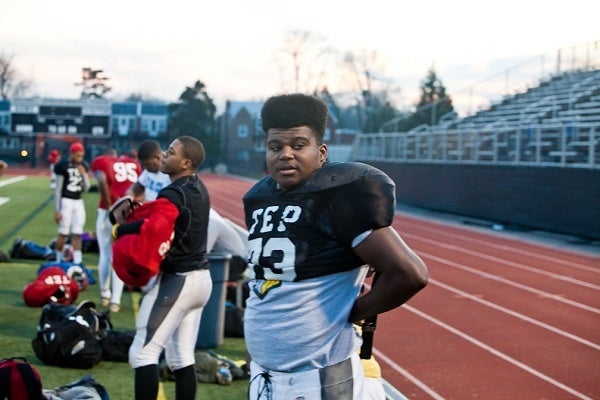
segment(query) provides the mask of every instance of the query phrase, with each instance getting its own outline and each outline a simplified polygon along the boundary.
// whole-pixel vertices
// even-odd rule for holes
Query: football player
[[[327,146],[323,141],[328,117],[327,106],[316,97],[300,94],[287,94],[268,98],[261,111],[262,125],[266,135],[266,162],[270,175],[257,182],[243,197],[246,224],[249,232],[249,265],[254,273],[244,315],[245,341],[251,363],[250,399],[271,398],[275,400],[293,398],[320,399],[364,399],[364,377],[358,353],[362,337],[352,325],[401,305],[427,285],[428,274],[425,264],[405,243],[391,225],[395,210],[395,183],[379,169],[360,163],[327,163]],[[369,265],[381,276],[368,293],[358,296]]]
[[[160,170],[170,176],[171,184],[160,191],[157,199],[147,205],[160,204],[156,209],[157,213],[174,214],[174,236],[171,242],[155,245],[152,240],[146,242],[153,245],[137,250],[151,254],[164,254],[156,282],[142,299],[136,322],[137,331],[129,352],[129,363],[135,370],[135,399],[156,399],[159,385],[159,357],[164,349],[167,365],[175,374],[176,399],[195,399],[197,387],[194,352],[202,312],[210,296],[212,286],[206,249],[210,202],[206,187],[196,174],[197,169],[204,159],[204,149],[201,142],[191,136],[182,136],[172,142],[161,158]],[[122,253],[118,247],[129,244],[127,237],[136,235],[142,242],[147,231],[152,230],[152,217],[113,226],[113,250],[115,255]],[[136,268],[134,254],[129,261],[125,252],[122,260],[115,259],[115,268],[127,268],[129,262]]]
[[[135,202],[142,202],[155,200],[159,191],[170,184],[170,179],[168,175],[160,171],[160,162],[162,154],[162,150],[159,143],[155,140],[151,139],[147,139],[142,142],[138,149],[138,158],[142,166],[143,170],[139,178],[128,190],[127,195],[131,196]]]
[[[81,234],[83,233],[86,217],[86,213],[84,203],[82,197],[82,193],[87,191],[90,186],[88,174],[88,167],[84,161],[84,157],[85,153],[83,145],[78,142],[74,142],[69,149],[69,158],[56,164],[55,169],[56,177],[55,200],[55,220],[58,225],[58,232],[55,251],[58,263],[62,260],[63,248],[66,242],[66,237],[70,235],[73,252],[73,262],[80,265],[82,261],[82,245]]]
[[[111,267],[112,260],[111,233],[112,225],[109,220],[107,213],[113,203],[125,195],[127,191],[137,180],[142,171],[138,162],[126,155],[117,156],[116,150],[110,148],[92,161],[92,170],[97,181],[100,198],[97,211],[96,228],[96,234],[98,243],[99,257],[98,266],[100,294],[103,307],[110,307],[111,312],[119,312],[121,296],[123,291],[124,284],[114,272]]]

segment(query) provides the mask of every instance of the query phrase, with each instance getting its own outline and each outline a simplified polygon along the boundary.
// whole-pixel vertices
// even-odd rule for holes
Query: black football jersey
[[[66,160],[55,165],[54,170],[55,174],[63,176],[63,185],[61,191],[61,198],[77,199],[81,199],[84,188],[84,179],[75,163]]]
[[[365,264],[352,250],[352,242],[360,233],[391,225],[395,208],[395,184],[385,173],[371,166],[359,163],[334,163],[328,164],[314,172],[305,182],[290,190],[281,190],[272,177],[268,176],[255,184],[243,197],[246,223],[249,234],[249,262],[258,279],[297,281],[349,270]]]

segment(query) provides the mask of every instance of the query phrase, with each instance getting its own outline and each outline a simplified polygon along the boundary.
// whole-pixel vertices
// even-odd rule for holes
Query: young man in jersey
[[[151,139],[147,139],[142,142],[137,151],[139,160],[143,169],[142,173],[139,178],[128,190],[127,195],[131,196],[136,202],[142,202],[155,200],[159,191],[170,184],[170,179],[168,175],[160,171],[160,162],[162,154],[162,150],[159,143],[155,140]]]
[[[70,235],[71,243],[73,250],[73,262],[76,264],[82,264],[82,244],[81,235],[83,231],[86,219],[86,213],[84,203],[82,197],[82,193],[87,191],[90,186],[88,174],[88,169],[84,162],[84,148],[81,143],[75,142],[70,146],[68,159],[60,162],[56,165],[54,170],[56,174],[55,203],[55,220],[58,225],[58,232],[56,244],[56,253],[57,261],[61,262],[63,249],[66,242],[66,238]]]
[[[109,307],[111,312],[119,312],[121,296],[125,285],[111,268],[112,258],[112,250],[111,233],[112,225],[109,220],[107,213],[113,203],[125,195],[127,191],[137,180],[141,172],[141,168],[135,160],[125,155],[118,157],[115,149],[107,149],[105,153],[95,158],[92,162],[92,170],[97,181],[100,198],[97,211],[96,228],[96,234],[99,250],[99,259],[98,263],[99,283],[102,306]]]
[[[358,355],[361,339],[352,324],[360,324],[364,319],[400,306],[425,286],[428,278],[425,264],[404,242],[392,226],[395,209],[395,183],[378,169],[359,163],[326,164],[327,146],[323,142],[327,121],[327,106],[317,98],[301,94],[271,96],[264,105],[261,114],[263,128],[267,135],[266,160],[270,175],[257,182],[243,197],[246,222],[249,234],[249,264],[255,275],[251,282],[244,317],[246,345],[251,363],[250,399],[362,399],[364,374]],[[367,264],[381,276],[368,293],[358,296],[367,271]]]
[[[212,285],[206,253],[206,245],[210,203],[207,189],[195,172],[204,159],[204,149],[201,142],[189,136],[183,136],[174,140],[161,158],[160,170],[170,176],[171,184],[160,191],[156,202],[164,209],[155,211],[171,215],[175,212],[174,235],[170,247],[160,265],[160,271],[155,283],[142,300],[136,323],[137,332],[129,352],[129,363],[135,370],[135,399],[156,399],[159,385],[159,358],[164,348],[167,364],[176,376],[176,396],[178,400],[195,399],[197,386],[194,353],[202,311],[210,296]],[[112,247],[116,254],[120,252],[117,246],[124,242],[118,238],[125,235],[143,235],[145,224],[152,220],[152,216],[146,219],[113,226],[113,237],[117,238]],[[164,252],[165,242],[150,248],[138,249],[144,252]]]

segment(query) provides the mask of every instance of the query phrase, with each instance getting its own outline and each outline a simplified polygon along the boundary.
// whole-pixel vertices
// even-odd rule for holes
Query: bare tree
[[[282,54],[286,57],[277,57],[279,62],[283,80],[282,85],[285,89],[285,68],[283,64],[287,64],[291,61],[293,88],[296,92],[313,92],[317,90],[319,86],[327,86],[324,82],[327,78],[328,55],[332,54],[331,49],[327,46],[324,38],[315,32],[300,30],[296,30],[285,33],[283,48],[277,54]]]
[[[26,79],[21,78],[19,73],[15,68],[13,62],[14,54],[9,55],[2,52],[0,55],[0,98],[5,99],[12,97],[24,96],[31,87],[31,81]]]
[[[387,109],[394,107],[394,103],[393,98],[400,92],[400,88],[395,86],[392,79],[385,75],[385,64],[380,60],[379,53],[375,50],[363,50],[358,53],[348,52],[343,56],[342,67],[339,75],[341,79],[340,83],[342,88],[340,91],[345,99],[340,98],[340,101],[345,104],[354,103],[358,114],[357,116],[360,124],[364,129],[368,120],[373,120],[373,116],[378,114],[384,106]]]

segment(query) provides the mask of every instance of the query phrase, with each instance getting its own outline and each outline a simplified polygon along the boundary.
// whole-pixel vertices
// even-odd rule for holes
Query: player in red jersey
[[[108,149],[104,154],[95,158],[92,163],[92,170],[97,181],[100,197],[98,208],[96,224],[96,233],[99,250],[99,260],[98,267],[101,298],[103,307],[110,306],[111,312],[118,312],[120,308],[120,302],[124,284],[112,270],[111,224],[108,217],[107,212],[110,207],[115,201],[124,196],[132,184],[136,182],[141,172],[141,168],[138,162],[125,154],[118,157],[114,149]]]

